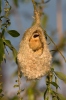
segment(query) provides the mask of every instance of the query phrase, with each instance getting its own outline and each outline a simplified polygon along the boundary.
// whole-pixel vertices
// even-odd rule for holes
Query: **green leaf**
[[[55,91],[51,91],[54,92],[51,94],[55,97],[57,97],[57,100],[66,100],[66,96],[65,98],[62,94],[56,93]]]
[[[11,42],[8,40],[3,39],[3,41],[12,51],[14,58],[17,64],[17,53],[16,49],[12,46]]]
[[[2,32],[1,37],[3,37],[5,32],[5,29],[3,29]]]
[[[4,47],[2,39],[0,37],[0,64],[3,60],[4,52]]]
[[[20,34],[15,30],[8,30],[7,32],[13,37],[18,37]]]
[[[18,85],[14,85],[15,88],[20,86]]]
[[[57,84],[58,83],[52,82],[50,83],[57,88],[59,87],[60,88]]]
[[[12,50],[15,62],[17,63],[17,52],[15,48],[12,49]]]
[[[13,47],[10,41],[8,40],[3,39],[3,41],[6,45],[7,46],[12,50]]]
[[[56,92],[52,90],[51,89],[52,100],[60,100],[59,97],[58,97]]]
[[[62,94],[58,94],[57,92],[57,96],[58,96],[60,100],[66,100],[66,96],[65,98]]]
[[[2,18],[4,18],[4,16],[0,16],[0,20]]]
[[[56,59],[58,60],[54,60],[53,63],[55,65],[61,66],[61,64],[60,60]]]
[[[1,0],[0,1],[0,15],[1,13]]]
[[[61,72],[55,72],[55,73],[57,76],[59,78],[65,82],[66,84],[66,75]]]

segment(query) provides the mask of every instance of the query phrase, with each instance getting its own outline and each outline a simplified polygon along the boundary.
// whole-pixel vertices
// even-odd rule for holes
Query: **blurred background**
[[[34,0],[36,1],[36,5],[39,7],[42,14],[41,15],[41,24],[44,30],[45,29],[47,33],[50,37],[51,37],[65,57],[66,59],[66,0],[45,0],[45,3],[43,3],[43,0],[38,0]],[[25,31],[26,30],[31,26],[32,26],[34,20],[32,16],[34,16],[34,12],[33,6],[31,0],[8,0],[12,8],[10,14],[9,19],[10,17],[11,24],[8,29],[13,30],[17,30],[20,34],[20,36],[16,38],[12,37],[8,34],[5,34],[6,39],[9,39],[13,45],[17,50],[17,52],[19,48],[19,44]],[[18,79],[17,72],[18,67],[14,61],[13,58],[12,52],[11,52],[8,47],[7,49],[9,53],[9,55],[5,50],[6,56],[6,64],[4,61],[2,64],[2,74],[3,88],[5,95],[2,99],[3,100],[18,100],[17,95],[18,88],[14,88],[14,85],[18,83],[14,82]],[[43,100],[43,92],[45,91],[46,87],[45,78],[46,78],[45,76],[40,79],[36,81],[29,81],[24,77],[21,78],[21,89],[23,89],[25,88],[24,92],[23,90],[21,96],[23,96],[24,100]],[[52,61],[52,65],[55,69],[56,71],[60,71],[66,74],[66,64],[64,60],[57,50],[56,49],[56,48],[48,38],[47,39],[47,43],[49,44],[49,48],[51,52],[53,57]],[[59,85],[60,87],[59,92],[66,96],[66,86],[63,81],[58,80]],[[2,9],[4,9],[4,0],[2,0]],[[54,50],[56,51],[51,51]]]

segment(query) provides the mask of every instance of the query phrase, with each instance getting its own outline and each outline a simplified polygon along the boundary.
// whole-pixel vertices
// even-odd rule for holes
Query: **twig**
[[[55,77],[55,81],[56,85],[58,83],[57,80],[58,82],[56,75]],[[56,94],[58,92],[58,88],[56,86]]]
[[[44,1],[44,3],[47,3],[51,0],[46,0],[48,1]]]
[[[56,48],[59,52],[63,58],[66,63],[66,59],[58,48],[57,46],[47,33],[45,34],[50,38],[51,42],[55,45]]]
[[[20,79],[20,73],[19,64],[18,66],[18,83],[19,87],[18,94],[19,100],[23,100],[22,99],[20,95],[21,91],[20,84],[21,84]]]
[[[34,6],[34,10],[36,10],[36,5],[34,0],[32,0],[33,6]]]

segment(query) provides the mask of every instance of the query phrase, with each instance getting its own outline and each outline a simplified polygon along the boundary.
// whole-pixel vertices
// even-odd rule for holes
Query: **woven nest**
[[[47,45],[43,29],[38,25],[36,23],[35,25],[28,29],[24,34],[22,39],[20,43],[20,45],[17,57],[20,70],[24,75],[25,76],[29,79],[38,79],[42,76],[43,76],[49,72],[50,70],[51,62],[51,58],[52,58]]]

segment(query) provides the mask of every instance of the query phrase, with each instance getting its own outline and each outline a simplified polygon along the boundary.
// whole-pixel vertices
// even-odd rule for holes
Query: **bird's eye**
[[[36,34],[33,36],[34,38],[39,37],[39,36],[40,35]]]
[[[35,30],[37,31],[34,31],[33,36],[35,38],[39,37],[39,31]]]

